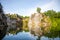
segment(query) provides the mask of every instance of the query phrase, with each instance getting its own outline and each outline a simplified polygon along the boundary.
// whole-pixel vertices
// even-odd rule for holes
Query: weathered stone
[[[29,19],[28,25],[30,33],[36,35],[37,36],[41,36],[49,32],[50,27],[51,25],[51,21],[49,17],[41,13],[34,13],[34,15],[33,13]]]

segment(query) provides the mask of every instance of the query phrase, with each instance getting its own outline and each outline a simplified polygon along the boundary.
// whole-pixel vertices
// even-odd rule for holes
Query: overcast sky
[[[39,7],[41,8],[41,12],[47,11],[48,10],[52,10],[52,9],[56,11],[60,11],[60,0],[0,0],[0,2],[3,6],[4,11],[5,13],[9,13],[13,14],[13,13],[25,16],[29,16],[33,13],[36,12],[36,8]]]

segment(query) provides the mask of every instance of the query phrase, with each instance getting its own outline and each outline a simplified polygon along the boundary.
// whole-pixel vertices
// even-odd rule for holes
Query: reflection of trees
[[[55,31],[51,32],[49,34],[45,34],[44,36],[49,38],[49,40],[53,39],[54,40],[54,38],[59,37],[60,37],[60,32],[58,31]]]
[[[60,31],[60,12],[57,12],[53,10],[49,10],[45,12],[45,15],[50,16],[52,23],[52,25],[50,31],[51,31],[50,34],[48,34],[49,39],[50,37],[54,39],[54,38],[59,37],[60,37],[59,33]]]
[[[23,18],[21,16],[17,15],[17,21],[16,22],[17,30],[22,31],[23,29]]]
[[[41,36],[38,36],[37,40],[41,40]]]
[[[28,24],[29,16],[25,16],[24,18],[23,16],[23,29],[24,31],[28,31]]]

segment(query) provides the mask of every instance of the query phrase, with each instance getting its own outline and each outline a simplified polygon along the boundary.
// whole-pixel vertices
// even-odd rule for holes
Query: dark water
[[[13,35],[13,34],[6,35],[3,39],[4,40],[37,40],[38,39],[39,40],[37,36],[34,36],[32,35],[28,32],[20,32],[18,33]],[[53,38],[49,38],[45,36],[43,36],[39,39],[42,40],[60,40],[60,38],[58,37]]]

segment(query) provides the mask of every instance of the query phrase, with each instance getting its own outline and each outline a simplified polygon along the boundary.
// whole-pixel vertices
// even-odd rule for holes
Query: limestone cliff
[[[42,36],[43,34],[48,33],[51,25],[51,21],[49,17],[41,13],[36,13],[32,14],[29,20],[28,25],[30,32],[30,33],[38,36]]]

